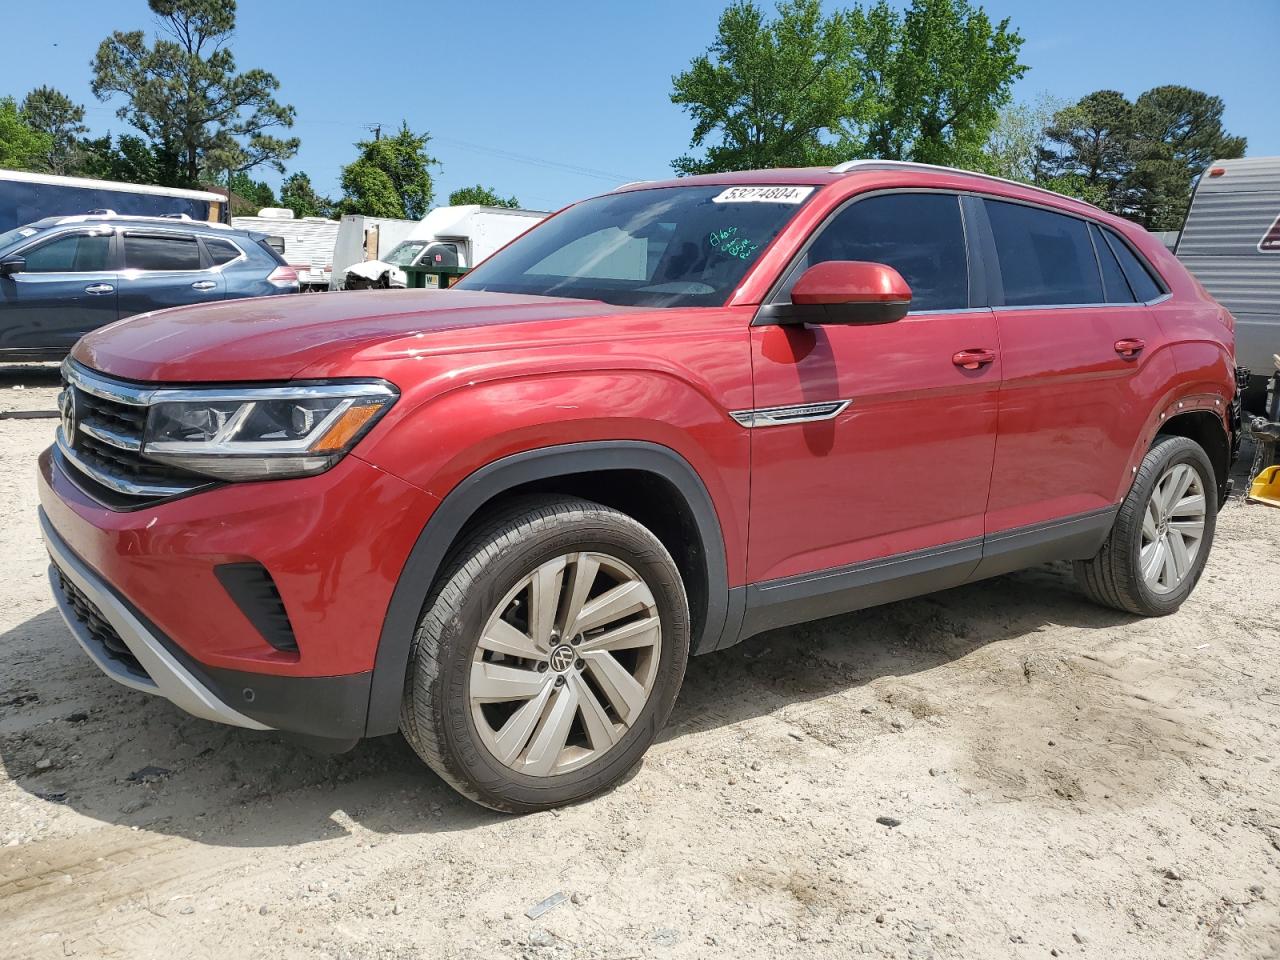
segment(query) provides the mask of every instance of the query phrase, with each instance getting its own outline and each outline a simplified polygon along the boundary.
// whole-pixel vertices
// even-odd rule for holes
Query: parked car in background
[[[106,214],[54,217],[0,233],[0,359],[12,361],[61,359],[83,334],[124,317],[160,309],[235,298],[269,296],[299,292],[297,273],[268,243],[267,235],[179,217],[124,217]]]
[[[1227,307],[1236,318],[1238,364],[1251,372],[1243,393],[1244,407],[1251,412],[1261,414],[1265,410],[1266,387],[1273,374],[1273,357],[1280,352],[1280,157],[1253,157],[1214,161],[1199,178],[1175,251],[1177,256],[1213,296]]]
[[[610,786],[633,769],[668,719],[691,654],[708,654],[763,631],[963,584],[1048,561],[1073,561],[1084,593],[1097,603],[1145,617],[1172,614],[1190,596],[1208,557],[1235,447],[1233,319],[1156,239],[1132,223],[1074,199],[998,178],[909,163],[861,161],[826,169],[765,170],[635,184],[566,208],[496,253],[452,288],[212,305],[136,318],[84,338],[64,365],[63,422],[39,463],[40,519],[55,599],[80,644],[109,676],[214,721],[298,733],[339,747],[399,729],[424,761],[467,797],[502,811],[531,811],[577,800]]]
[[[474,205],[437,207],[409,232],[408,236],[382,259],[373,259],[352,265],[346,271],[343,289],[402,288],[407,285],[404,267],[413,266],[468,270],[548,216],[548,212]]]

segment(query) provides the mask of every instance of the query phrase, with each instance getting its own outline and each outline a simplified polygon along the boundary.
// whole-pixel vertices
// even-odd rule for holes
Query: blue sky
[[[686,151],[691,123],[669,100],[670,78],[712,41],[721,0],[594,0],[555,0],[540,4],[502,0],[473,0],[460,4],[373,0],[241,0],[234,48],[240,68],[261,67],[278,75],[282,99],[297,106],[302,149],[289,168],[308,171],[319,190],[336,194],[339,168],[354,157],[353,141],[368,136],[369,125],[398,126],[401,119],[433,135],[432,150],[439,160],[437,200],[459,186],[479,182],[518,196],[526,206],[552,208],[630,180],[667,176],[671,159]],[[1075,0],[1069,3],[993,0],[982,4],[994,18],[1009,17],[1026,39],[1021,57],[1031,68],[1015,90],[1020,100],[1045,92],[1071,100],[1098,88],[1116,88],[1132,97],[1155,85],[1180,82],[1224,97],[1228,131],[1248,137],[1250,155],[1280,154],[1280,120],[1273,77],[1280,27],[1280,0]],[[125,132],[111,105],[95,101],[89,90],[89,62],[98,44],[110,31],[153,27],[146,0],[41,0],[4,3],[4,54],[0,59],[0,95],[20,96],[40,83],[56,86],[90,108],[86,118],[95,132]]]

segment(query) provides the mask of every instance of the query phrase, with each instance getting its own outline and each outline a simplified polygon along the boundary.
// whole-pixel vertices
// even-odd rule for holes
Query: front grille
[[[91,497],[114,509],[133,509],[194,491],[212,482],[207,478],[145,458],[141,453],[147,418],[147,389],[105,378],[70,363],[63,370],[63,391],[58,402],[64,418],[58,432],[58,448],[64,460],[74,469],[69,474]]]
[[[107,656],[116,661],[139,678],[150,679],[145,670],[120,637],[116,630],[103,616],[100,609],[55,565],[60,588],[76,617],[86,628],[95,641],[102,647]]]

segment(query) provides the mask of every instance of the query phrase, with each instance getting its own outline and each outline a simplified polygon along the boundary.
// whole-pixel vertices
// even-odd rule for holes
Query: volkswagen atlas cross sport
[[[569,207],[496,253],[451,290],[378,292],[204,304],[132,318],[84,337],[66,363],[57,442],[39,458],[41,517],[54,595],[78,642],[109,676],[212,721],[299,734],[335,747],[399,730],[430,768],[468,797],[502,811],[528,811],[585,798],[635,767],[669,716],[690,655],[711,653],[759,632],[962,584],[1048,561],[1072,561],[1088,599],[1142,616],[1170,615],[1189,597],[1207,561],[1234,451],[1233,320],[1149,233],[1091,205],[1024,185],[942,168],[860,160],[829,169],[766,170],[634,184]]]

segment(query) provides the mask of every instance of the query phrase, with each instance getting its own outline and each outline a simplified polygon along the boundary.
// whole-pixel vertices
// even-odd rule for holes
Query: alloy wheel
[[[1204,538],[1207,506],[1204,486],[1199,473],[1190,465],[1184,462],[1171,465],[1155,484],[1143,516],[1141,537],[1140,562],[1143,580],[1151,591],[1157,594],[1167,594],[1178,588],[1193,568]]]
[[[564,773],[595,761],[617,744],[636,721],[650,697],[658,671],[662,639],[661,623],[653,593],[634,569],[617,558],[599,552],[575,552],[544,561],[509,592],[491,614],[476,647],[470,669],[468,692],[472,718],[485,748],[499,762],[518,773],[543,777]]]

